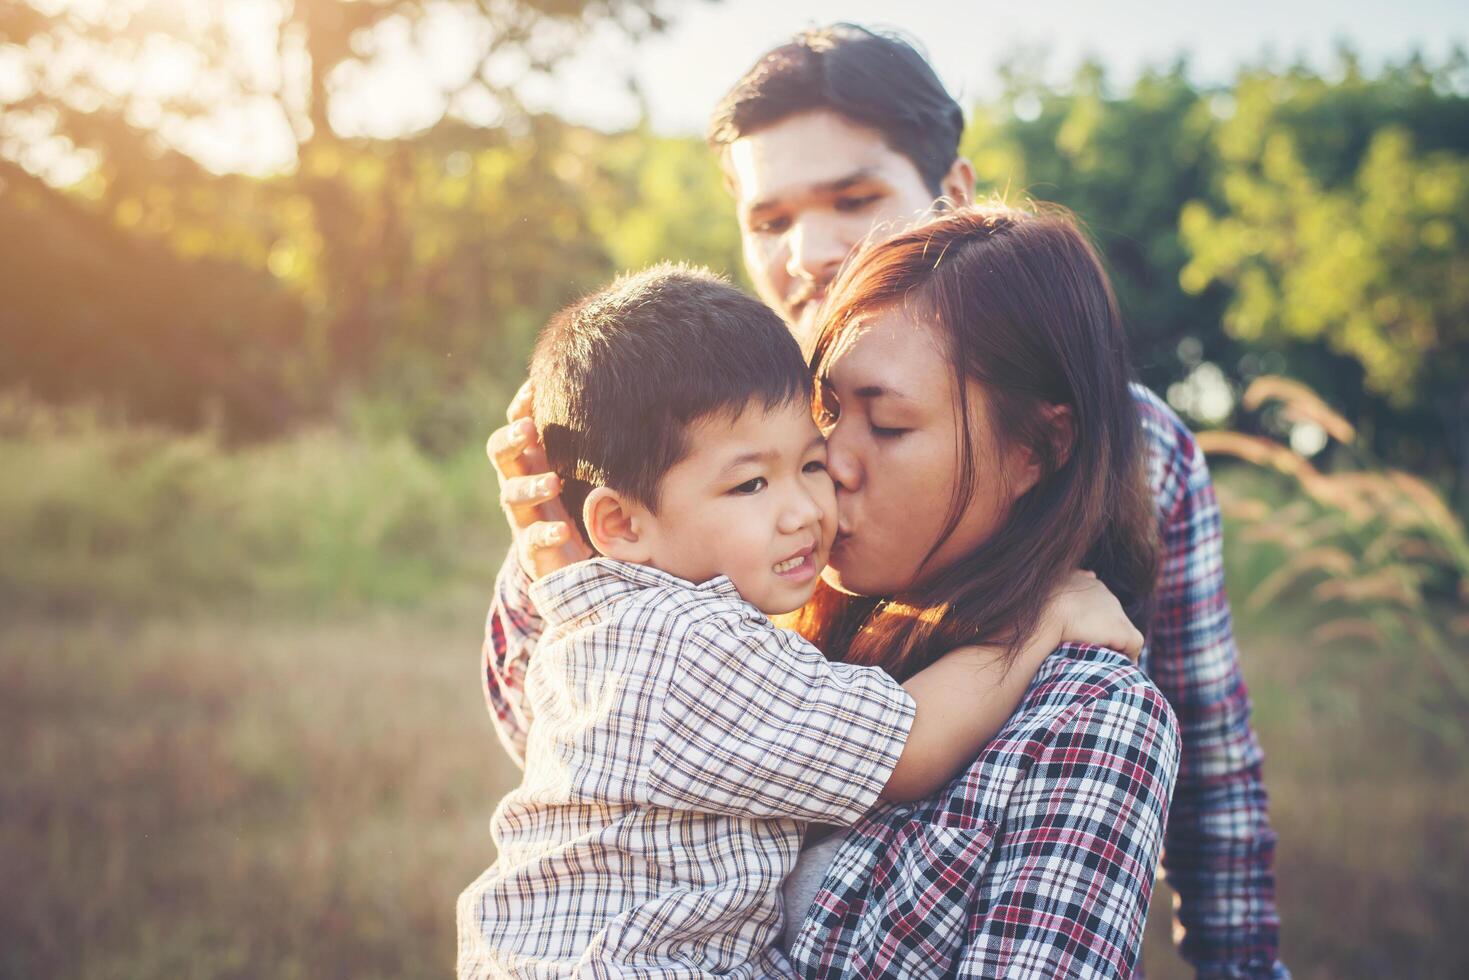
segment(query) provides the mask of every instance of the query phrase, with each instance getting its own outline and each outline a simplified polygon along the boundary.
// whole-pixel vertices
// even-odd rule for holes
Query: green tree
[[[1462,57],[1433,72],[1416,60],[1368,79],[1344,52],[1337,82],[1304,69],[1245,72],[1235,84],[1233,114],[1214,131],[1217,203],[1191,200],[1181,212],[1179,228],[1191,256],[1179,281],[1193,295],[1223,283],[1231,293],[1223,324],[1230,336],[1252,347],[1296,352],[1295,360],[1316,362],[1300,373],[1365,422],[1379,452],[1430,472],[1455,466],[1460,487],[1469,487],[1469,255],[1469,99],[1453,94],[1464,69]],[[1345,359],[1354,368],[1334,379],[1322,368]],[[1425,431],[1445,438],[1421,439]],[[1325,349],[1333,358],[1308,353]]]
[[[1058,88],[1041,82],[1036,67],[1021,59],[1001,68],[1007,89],[995,103],[975,107],[961,147],[975,163],[981,189],[1012,198],[1026,197],[1063,204],[1081,217],[1105,255],[1128,324],[1134,359],[1145,383],[1162,391],[1203,357],[1222,360],[1238,355],[1217,329],[1223,298],[1219,292],[1197,297],[1178,288],[1178,273],[1189,258],[1176,229],[1181,204],[1208,191],[1213,163],[1207,138],[1215,122],[1209,96],[1188,81],[1186,63],[1143,73],[1125,92],[1113,93],[1099,64],[1082,64],[1067,87]]]
[[[25,298],[0,314],[0,338],[16,355],[0,363],[0,383],[25,383],[45,397],[102,396],[143,414],[193,425],[214,414],[242,431],[269,431],[329,406],[342,384],[373,384],[385,358],[408,347],[447,360],[483,352],[491,338],[528,329],[516,319],[534,316],[605,271],[574,194],[552,164],[564,151],[565,126],[518,111],[514,87],[526,74],[550,67],[592,22],[611,20],[633,33],[662,29],[661,0],[308,0],[186,4],[76,1],[66,4],[19,3],[0,6],[0,58],[22,81],[0,95],[0,282]],[[431,17],[456,15],[479,44],[470,70],[441,94],[439,123],[424,133],[383,140],[338,133],[335,105],[349,94],[354,73],[369,69],[386,31],[412,32]],[[199,161],[192,133],[248,112],[285,134],[291,158],[281,172],[263,179],[213,171]],[[192,84],[163,92],[147,83],[144,65],[182,65]],[[460,122],[475,105],[493,114],[493,126]],[[230,25],[247,13],[260,21],[247,37]]]

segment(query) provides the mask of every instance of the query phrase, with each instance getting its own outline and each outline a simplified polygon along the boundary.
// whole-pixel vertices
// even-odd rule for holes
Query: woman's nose
[[[827,452],[827,467],[838,492],[854,492],[861,488],[862,470],[861,461],[842,436],[843,427],[840,420],[828,435]]]

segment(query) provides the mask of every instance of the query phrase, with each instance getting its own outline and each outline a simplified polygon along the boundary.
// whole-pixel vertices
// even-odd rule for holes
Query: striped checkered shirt
[[[803,821],[850,825],[872,806],[902,752],[915,711],[912,699],[890,676],[875,668],[830,663],[799,635],[776,628],[722,576],[698,586],[655,569],[599,558],[556,572],[528,589],[545,634],[523,675],[515,745],[523,750],[525,778],[499,805],[491,824],[499,858],[459,899],[459,976],[787,977],[792,969],[777,948],[782,915],[779,887],[798,855]]]
[[[961,776],[938,793],[914,805],[884,804],[863,817],[846,835],[796,935],[789,957],[798,976],[816,978],[1031,977],[1127,978],[1136,965],[1180,751],[1176,720],[1158,689],[1119,653],[1093,646],[1067,645],[1047,659],[1010,722]]]
[[[1277,958],[1279,923],[1275,902],[1273,863],[1275,842],[1261,773],[1262,753],[1250,725],[1250,703],[1241,672],[1224,585],[1219,510],[1205,460],[1191,433],[1168,407],[1144,388],[1133,386],[1150,455],[1150,474],[1164,550],[1150,647],[1143,654],[1142,667],[1175,711],[1184,747],[1169,816],[1164,864],[1169,882],[1180,898],[1181,952],[1204,978],[1288,977]],[[483,688],[501,740],[514,758],[524,755],[523,677],[542,625],[526,594],[528,581],[512,558],[501,576],[487,623],[483,654]],[[885,838],[852,834],[835,859],[825,892],[841,890],[840,868],[855,866],[854,850]],[[909,875],[910,902],[932,909],[945,907],[942,892],[926,898],[917,893],[929,886],[922,875]],[[1132,959],[1099,950],[1091,957],[1102,975],[1117,975]],[[1133,785],[1134,767],[1120,764],[1094,772],[1124,790]],[[1073,857],[1084,863],[1097,858],[1082,848]],[[1148,841],[1128,840],[1145,853]],[[975,779],[959,783],[979,790]]]

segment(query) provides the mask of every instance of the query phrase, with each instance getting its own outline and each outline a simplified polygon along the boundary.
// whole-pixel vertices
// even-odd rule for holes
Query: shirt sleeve
[[[1032,761],[1007,802],[993,858],[973,899],[970,933],[954,972],[961,977],[1018,977],[1130,978],[1137,962],[1180,752],[1176,721],[1164,698],[1152,685],[1141,681],[1102,698],[1080,703],[1057,717],[1050,740],[1032,750]]]
[[[1179,898],[1180,953],[1204,977],[1288,977],[1278,960],[1279,920],[1276,909],[1273,864],[1276,836],[1270,824],[1262,771],[1263,754],[1250,724],[1251,704],[1242,673],[1225,589],[1219,507],[1204,456],[1190,432],[1151,395],[1141,407],[1151,445],[1162,532],[1163,553],[1155,617],[1145,669],[1176,711],[1184,747],[1163,859],[1168,881]]]
[[[874,804],[900,756],[915,715],[914,701],[896,681],[877,668],[831,663],[799,635],[763,623],[745,622],[732,627],[727,621],[701,624],[693,630],[673,665],[649,772],[651,799],[659,805],[756,818],[783,817],[845,825],[853,823]]]
[[[494,597],[487,617],[482,652],[482,679],[486,703],[502,744],[516,764],[523,768],[525,764],[526,740],[530,722],[529,705],[524,695],[525,671],[543,631],[543,622],[529,595],[531,580],[521,566],[513,545],[496,579]]]

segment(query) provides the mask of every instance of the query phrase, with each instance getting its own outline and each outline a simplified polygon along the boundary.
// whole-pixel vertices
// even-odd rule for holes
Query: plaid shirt
[[[1154,685],[1121,655],[1098,647],[1068,645],[1047,659],[1011,721],[961,776],[939,793],[914,805],[884,805],[867,814],[844,838],[795,940],[790,957],[798,976],[815,978],[1008,977],[1128,977],[1138,956],[1179,753],[1178,731],[1172,712]]]
[[[1270,825],[1262,771],[1263,754],[1250,724],[1251,704],[1241,671],[1224,584],[1221,517],[1204,456],[1192,434],[1167,405],[1144,387],[1133,387],[1150,453],[1150,476],[1158,509],[1162,561],[1149,647],[1140,665],[1168,699],[1179,720],[1184,749],[1170,816],[1163,863],[1169,883],[1179,898],[1178,919],[1184,933],[1178,949],[1203,978],[1285,978],[1290,975],[1278,961],[1279,921],[1276,909],[1273,864],[1276,836]]]
[[[1279,923],[1275,908],[1273,868],[1274,839],[1261,774],[1262,754],[1249,724],[1250,703],[1240,670],[1224,588],[1219,510],[1204,458],[1190,432],[1166,405],[1144,388],[1133,387],[1150,451],[1150,468],[1164,550],[1150,647],[1141,665],[1168,700],[1177,717],[1184,747],[1169,819],[1164,866],[1180,901],[1179,916],[1184,932],[1179,951],[1196,966],[1201,977],[1288,977],[1277,959]],[[524,720],[521,713],[523,674],[542,626],[524,591],[528,583],[512,556],[487,622],[483,674],[486,697],[502,741],[517,760],[524,755]],[[846,859],[840,852],[832,867],[834,875]]]
[[[902,752],[914,714],[913,700],[890,676],[875,668],[831,663],[797,634],[777,629],[722,576],[698,586],[654,569],[598,558],[558,572],[530,588],[530,600],[544,615],[545,634],[524,676],[519,718],[525,723],[525,780],[502,801],[491,823],[499,860],[462,894],[459,903],[460,977],[500,976],[784,977],[791,969],[777,947],[782,912],[779,888],[799,852],[802,821],[851,824],[872,806]]]

